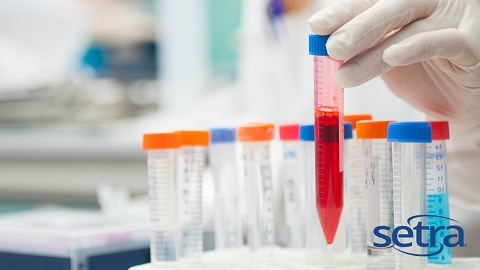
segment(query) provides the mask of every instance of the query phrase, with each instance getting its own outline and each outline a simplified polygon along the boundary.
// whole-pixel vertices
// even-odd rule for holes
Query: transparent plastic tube
[[[341,253],[347,249],[347,232],[345,223],[342,216],[333,245],[327,248],[327,244],[324,236],[322,230],[316,207],[316,193],[315,170],[315,155],[314,132],[314,124],[300,125],[300,140],[303,141],[305,159],[306,207],[305,205],[306,225],[306,255],[307,263],[311,265],[326,265],[332,262],[332,251]],[[344,123],[345,130],[344,139],[348,140],[352,138],[352,127],[350,123]],[[345,164],[348,164],[348,149],[344,147],[344,158]]]
[[[157,267],[165,267],[170,268],[179,256],[179,242],[178,240],[179,232],[177,224],[176,197],[175,187],[176,163],[177,150],[180,145],[180,139],[176,134],[170,133],[163,133],[159,134],[144,134],[143,147],[147,152],[148,178],[151,230],[151,264]]]
[[[240,199],[241,189],[237,178],[236,145],[236,129],[232,128],[219,128],[210,130],[211,138],[211,143],[209,151],[210,163],[213,173],[215,184],[215,249],[237,248],[243,245],[242,218],[241,220]]]
[[[366,252],[366,240],[365,217],[365,192],[362,147],[361,141],[356,138],[356,125],[358,121],[367,120],[371,120],[372,116],[369,114],[356,114],[354,115],[345,115],[345,121],[352,123],[354,138],[346,142],[346,148],[348,148],[349,154],[348,172],[347,190],[346,195],[348,202],[347,230],[348,232],[348,247],[352,252],[361,253]]]
[[[309,37],[309,53],[314,56],[314,85],[315,93],[314,97],[315,115],[315,131],[316,167],[317,209],[325,238],[328,244],[333,243],[341,216],[343,207],[343,144],[344,140],[343,135],[343,88],[335,84],[335,76],[337,71],[344,62],[335,60],[329,57],[325,45],[329,36],[322,36],[311,34]]]
[[[305,221],[306,229],[306,256],[308,264],[317,265],[321,264],[326,254],[326,242],[322,230],[316,207],[316,194],[315,171],[315,154],[314,131],[314,124],[309,125],[300,125],[300,139],[303,143],[305,156],[305,183],[306,194],[305,213],[306,223]]]
[[[280,139],[283,145],[283,168],[282,179],[284,196],[285,216],[287,231],[287,247],[292,248],[305,248],[305,169],[304,150],[303,143],[299,141],[299,124],[294,125],[284,125],[280,126]]]
[[[363,171],[363,165],[361,153],[361,142],[355,138],[347,142],[347,146],[349,154],[348,181],[347,194],[349,206],[348,213],[348,243],[349,249],[353,252],[366,252],[365,208],[365,191]]]
[[[389,124],[388,131],[388,141],[392,142],[392,166],[393,188],[394,214],[394,230],[391,234],[402,233],[406,233],[412,237],[398,237],[398,244],[394,244],[395,252],[395,269],[399,270],[416,269],[425,269],[426,265],[426,258],[422,256],[413,256],[409,254],[426,254],[426,248],[418,243],[419,239],[422,243],[426,243],[426,233],[421,233],[417,235],[418,230],[410,230],[411,234],[404,229],[397,231],[400,226],[411,228],[418,226],[426,226],[426,221],[425,217],[426,211],[426,143],[431,142],[431,125],[427,122],[397,122]]]
[[[393,251],[393,244],[383,247],[375,247],[373,242],[382,242],[383,240],[374,235],[374,229],[378,226],[382,226],[393,227],[393,221],[391,163],[391,149],[387,139],[387,129],[389,121],[362,121],[357,123],[357,138],[362,142],[362,153],[364,182],[366,197],[365,211],[366,219],[365,223],[366,231],[367,261],[367,269],[392,269],[395,267]],[[391,230],[386,234],[391,238]]]
[[[338,227],[334,242],[333,241],[332,251],[337,254],[348,251],[348,235],[349,233],[347,229],[348,213],[348,198],[346,197],[347,193],[348,173],[348,165],[350,161],[350,155],[348,147],[344,147],[344,182],[344,206],[343,210]],[[344,122],[344,139],[346,143],[353,138],[353,131],[351,123]]]
[[[208,131],[177,131],[176,133],[180,135],[182,147],[179,149],[178,162],[178,179],[177,184],[179,222],[181,230],[181,234],[180,239],[181,243],[180,248],[180,256],[190,259],[200,259],[203,249],[203,228],[202,197],[203,175],[206,163],[207,149],[209,141],[209,135]]]
[[[273,138],[273,132],[274,126],[271,124],[251,124],[253,125],[242,126],[238,128],[238,138],[242,143],[243,152],[242,157],[244,166],[243,171],[245,178],[245,182],[247,210],[246,214],[248,231],[247,240],[251,252],[252,260],[256,262],[270,258],[273,254],[273,249],[275,245],[275,225],[273,203],[273,186],[271,169],[270,146],[270,142]]]
[[[449,139],[449,129],[448,122],[443,121],[441,122],[431,122],[432,128],[432,143],[427,143],[427,152],[426,156],[427,168],[427,214],[449,218],[449,203],[447,179],[446,139]],[[444,246],[442,253],[428,257],[428,263],[443,264],[447,264],[452,263],[452,253],[450,247]],[[437,227],[442,226],[446,227],[450,225],[449,219],[439,218],[429,216],[427,219],[428,226],[432,226]],[[443,239],[448,234],[444,231],[441,231],[436,234],[435,241],[435,246],[429,246],[428,253],[431,254],[439,250],[439,246],[443,243]],[[430,233],[427,238],[430,239]]]

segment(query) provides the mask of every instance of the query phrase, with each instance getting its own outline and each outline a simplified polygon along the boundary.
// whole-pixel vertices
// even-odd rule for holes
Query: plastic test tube
[[[287,247],[294,248],[305,248],[305,164],[303,144],[299,139],[299,124],[293,124],[291,125],[283,125],[279,126],[280,136],[283,146],[283,170],[282,177],[284,197],[285,215],[287,231],[287,238],[288,240]]]
[[[341,216],[343,207],[343,120],[343,89],[335,83],[335,77],[337,71],[344,62],[335,60],[329,57],[325,46],[329,36],[323,36],[310,34],[309,39],[309,53],[314,56],[314,87],[315,93],[314,97],[315,115],[315,137],[317,198],[317,210],[325,237],[328,244],[333,243]]]
[[[179,246],[178,237],[179,233],[177,223],[176,194],[175,190],[176,186],[175,180],[176,172],[176,162],[177,150],[180,146],[180,139],[178,135],[173,133],[159,133],[155,134],[143,134],[143,149],[147,151],[148,167],[148,179],[151,228],[151,262],[153,266],[160,267],[164,266],[170,268],[177,260],[179,256]]]
[[[207,147],[209,143],[209,132],[201,130],[184,130],[174,132],[180,135],[181,147],[179,150],[177,177],[178,188],[177,192],[179,197],[178,204],[179,221],[182,232],[180,238],[181,243],[180,248],[180,256],[190,259],[199,259],[203,250],[203,231],[202,198],[203,174],[205,168],[207,152]]]
[[[326,249],[326,242],[322,232],[322,230],[316,207],[315,163],[314,125],[312,124],[300,125],[300,140],[304,142],[305,162],[305,168],[306,176],[305,174],[306,190],[306,205],[305,209],[306,219],[306,249],[307,263],[314,265],[318,265],[322,263],[322,256],[325,255]]]
[[[387,130],[388,124],[392,121],[361,121],[357,123],[357,138],[361,141],[362,145],[364,176],[364,182],[366,197],[366,203],[365,207],[366,219],[366,235],[367,257],[367,265],[368,269],[392,269],[395,267],[393,251],[393,244],[384,248],[380,248],[374,247],[373,243],[384,241],[374,236],[374,228],[378,226],[384,226],[393,227],[393,222],[391,164],[391,149],[387,139]]]
[[[353,252],[358,253],[362,253],[366,252],[366,241],[365,218],[365,195],[362,152],[362,144],[356,137],[356,123],[359,121],[372,119],[372,115],[368,114],[352,114],[344,116],[345,122],[351,122],[352,124],[354,138],[346,142],[346,148],[348,148],[350,160],[348,164],[347,187],[347,191],[346,196],[348,201],[347,218],[348,243],[349,249]]]
[[[243,245],[242,221],[241,217],[240,200],[240,194],[241,194],[239,182],[237,178],[236,145],[236,128],[216,128],[210,130],[210,143],[209,156],[210,165],[212,169],[215,183],[215,249],[237,248]]]
[[[431,142],[431,125],[427,122],[394,122],[389,124],[388,129],[388,141],[391,142],[392,150],[392,165],[393,187],[394,213],[394,227],[404,226],[412,228],[416,227],[417,225],[426,226],[426,221],[425,217],[417,217],[407,221],[410,217],[426,214],[426,158],[426,144]],[[416,254],[426,254],[426,248],[417,244],[417,237],[416,232],[414,229],[411,237],[405,238],[401,237],[397,238],[402,245],[395,245],[395,269],[399,270],[408,269],[425,269],[426,265],[426,258],[422,256],[414,256],[403,253],[404,252]],[[419,237],[423,243],[426,243],[426,233],[422,238]],[[399,234],[407,234],[406,230],[402,230]],[[403,247],[405,245],[411,242],[411,246]]]
[[[267,259],[273,255],[273,249],[275,245],[275,230],[272,174],[271,170],[270,143],[274,136],[274,124],[252,124],[250,125],[240,126],[237,131],[238,139],[242,144],[243,151],[242,156],[244,166],[243,171],[245,182],[247,211],[246,215],[248,231],[247,236],[247,240],[251,253],[251,259],[256,262],[263,259]]]
[[[427,214],[441,216],[449,218],[449,202],[447,184],[447,175],[446,142],[449,138],[449,125],[447,121],[440,121],[436,122],[431,122],[432,130],[432,143],[427,143],[427,152],[426,156],[427,168]],[[444,246],[443,251],[437,255],[428,257],[428,262],[438,264],[448,264],[452,262],[452,255],[450,247]],[[443,226],[447,227],[451,224],[448,219],[427,217],[427,224],[434,227]],[[435,247],[429,247],[428,254],[435,253],[439,249],[438,245],[443,242],[443,238],[446,236],[445,231],[440,231],[436,234]],[[427,238],[430,239],[429,233]]]
[[[347,228],[348,212],[348,198],[346,197],[347,193],[348,173],[348,167],[350,156],[348,147],[344,147],[344,192],[343,190],[344,196],[344,206],[341,218],[338,227],[336,236],[332,246],[332,251],[335,253],[339,253],[344,252],[348,250],[348,232]],[[344,138],[346,144],[353,139],[353,133],[352,124],[348,122],[344,122]]]
[[[326,256],[331,256],[330,251],[345,251],[347,234],[345,223],[341,221],[337,231],[337,235],[333,244],[333,249],[327,249],[325,237],[324,237],[316,208],[316,194],[315,171],[315,156],[314,133],[314,125],[312,124],[300,125],[300,140],[304,142],[305,163],[306,200],[306,235],[307,263],[313,265],[324,265],[331,259]],[[349,123],[344,123],[344,127],[345,131],[343,139],[348,140],[352,138],[352,125]],[[344,147],[344,158],[345,164],[348,164],[348,149]]]

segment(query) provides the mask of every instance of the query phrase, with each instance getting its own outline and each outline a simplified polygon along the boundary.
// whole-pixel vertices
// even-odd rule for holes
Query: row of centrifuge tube
[[[235,128],[223,128],[206,131],[179,131],[171,133],[145,134],[143,144],[148,156],[149,193],[151,220],[151,260],[153,265],[164,266],[181,259],[198,260],[203,249],[202,194],[203,173],[208,154],[215,181],[215,249],[235,248],[243,245],[243,228],[242,217],[246,214],[247,226],[247,239],[253,262],[268,258],[272,253],[275,246],[275,225],[273,201],[273,186],[270,153],[270,143],[274,136],[274,126],[270,124],[253,124]],[[393,226],[405,225],[406,219],[400,211],[393,211],[392,206],[402,208],[398,205],[407,194],[423,194],[428,191],[428,213],[448,215],[448,201],[446,195],[445,154],[445,141],[448,137],[448,123],[432,123],[434,141],[428,144],[426,139],[408,143],[394,142],[391,146],[387,140],[387,128],[389,121],[356,121],[372,119],[369,115],[346,116],[345,128],[345,208],[333,246],[334,252],[344,252],[369,253],[368,267],[394,268],[393,244],[383,249],[374,247],[373,228],[380,225]],[[280,139],[283,143],[283,162],[282,183],[289,248],[306,249],[307,261],[312,264],[321,264],[326,253],[331,252],[324,239],[316,208],[314,165],[314,125],[285,125],[279,127]],[[237,177],[236,140],[242,143],[242,180]],[[451,256],[447,248],[438,256],[428,258],[433,262],[449,263]],[[410,204],[418,204],[418,214],[425,214],[424,199],[420,198],[413,202],[409,196]],[[401,260],[415,268],[414,264],[423,264],[421,257],[405,258]],[[400,173],[411,173],[411,182],[403,184]],[[398,136],[408,136],[408,130],[419,133],[406,125],[406,130]],[[422,252],[422,247],[414,246],[409,252]],[[410,123],[415,126],[426,123]],[[246,203],[246,210],[242,206],[242,201]],[[409,151],[413,153],[412,157],[407,156]],[[439,176],[443,183],[438,183]],[[419,184],[425,183],[427,188]]]
[[[370,116],[349,117],[344,117],[353,123],[355,139],[346,141],[349,159],[346,175],[347,233],[350,239],[350,247],[353,252],[363,252],[366,248],[368,268],[383,269],[424,269],[428,258],[428,263],[441,264],[451,263],[451,248],[444,244],[449,231],[449,208],[447,188],[446,161],[446,141],[449,137],[449,126],[447,121],[422,122],[366,121],[358,118]],[[432,228],[438,231],[433,231],[434,235],[430,235]]]

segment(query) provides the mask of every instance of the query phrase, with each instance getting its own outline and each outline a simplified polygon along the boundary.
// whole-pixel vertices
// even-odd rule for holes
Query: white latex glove
[[[341,0],[315,14],[309,22],[314,32],[323,35],[332,34],[326,46],[331,58],[347,61],[339,71],[336,79],[338,84],[347,87],[357,86],[381,74],[389,89],[414,106],[434,117],[478,125],[480,120],[480,52],[480,1],[470,0]]]

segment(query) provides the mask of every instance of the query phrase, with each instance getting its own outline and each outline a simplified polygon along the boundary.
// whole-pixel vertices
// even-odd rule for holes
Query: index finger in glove
[[[348,60],[374,46],[388,34],[394,30],[399,29],[414,21],[427,17],[436,10],[438,1],[434,0],[398,0],[394,1],[388,0],[380,0],[374,5],[343,25],[332,34],[328,40],[327,47],[330,56],[335,59],[342,60]]]
[[[442,67],[442,70],[457,81],[461,85],[467,88],[478,89],[480,86],[480,51],[477,44],[470,40],[467,34],[457,29],[448,28],[439,30],[420,33],[412,36],[398,43],[391,46],[384,51],[383,58],[385,62],[392,66],[405,66],[420,62],[427,60],[438,59],[448,59],[452,62],[437,62],[437,66],[443,63],[448,63],[448,65]]]
[[[386,49],[394,44],[398,43],[413,35],[431,30],[439,30],[437,29],[431,29],[436,27],[440,28],[440,26],[433,25],[428,21],[424,20],[420,20],[409,24],[402,29],[402,30],[395,33],[386,38],[373,47],[364,52],[357,55],[344,63],[342,67],[339,70],[336,77],[336,82],[343,87],[353,87],[361,84],[371,79],[388,71],[393,67],[387,64],[383,59],[383,54]]]
[[[329,35],[346,23],[351,20],[359,14],[366,10],[380,0],[340,0],[326,7],[315,14],[308,21],[311,28],[314,32],[320,35]]]
[[[404,66],[430,59],[449,59],[459,66],[465,67],[475,65],[480,62],[480,52],[474,48],[479,44],[472,44],[466,34],[460,30],[451,28],[426,32],[417,34],[389,47],[385,50],[383,58],[389,64],[393,66]]]

